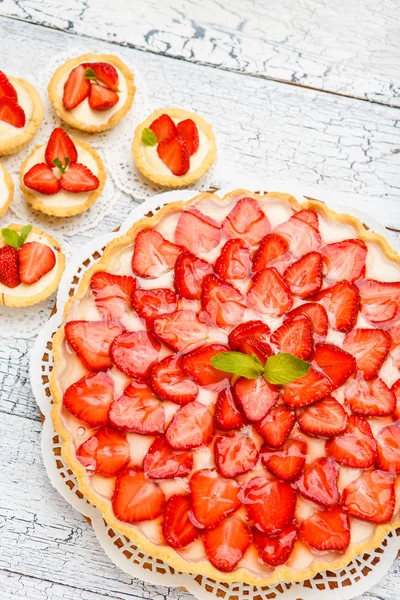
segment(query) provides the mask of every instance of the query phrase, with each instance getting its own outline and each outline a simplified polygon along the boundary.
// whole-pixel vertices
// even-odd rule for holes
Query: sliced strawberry
[[[279,405],[270,409],[262,421],[255,424],[255,427],[257,431],[271,448],[279,448],[283,446],[290,434],[294,426],[296,419],[296,415],[294,410],[284,405]]]
[[[268,314],[274,316],[281,316],[292,308],[293,300],[289,288],[283,279],[275,269],[267,268],[257,272],[254,276],[251,282],[251,286],[247,296],[248,302],[253,309],[263,314]]]
[[[381,282],[370,279],[365,279],[357,282],[357,286],[359,290],[362,314],[371,322],[376,324],[385,323],[386,326],[394,324],[400,317],[400,282]]]
[[[112,505],[115,516],[121,521],[131,523],[153,520],[162,515],[165,502],[165,497],[163,492],[157,483],[150,481],[140,469],[136,468],[130,468],[121,472],[117,479],[112,500]]]
[[[332,391],[343,385],[347,381],[350,376],[356,372],[356,362],[353,355],[332,344],[316,344],[313,359],[320,369],[328,378],[332,385]]]
[[[60,127],[54,129],[50,136],[49,140],[46,147],[45,156],[45,161],[52,170],[55,166],[54,160],[58,159],[64,168],[70,165],[70,166],[76,163],[78,158],[78,154],[74,143],[65,130]]]
[[[249,245],[253,246],[259,244],[263,238],[270,232],[270,224],[266,216],[260,207],[257,201],[251,198],[242,198],[234,206],[223,222],[222,227],[226,235],[230,238],[239,238]]]
[[[239,429],[247,423],[244,417],[237,408],[232,393],[231,388],[225,388],[218,393],[215,409],[214,418],[214,423],[216,428],[223,431],[229,431]]]
[[[190,156],[191,156],[198,150],[199,146],[199,135],[197,126],[192,119],[187,119],[178,123],[176,127],[178,136],[185,140],[188,147]]]
[[[371,467],[375,462],[377,454],[377,448],[375,440],[372,434],[371,428],[367,420],[362,417],[354,415],[350,415],[346,431],[342,434],[326,442],[326,453],[338,462],[339,464],[353,468],[362,469]]]
[[[146,278],[156,278],[174,267],[178,257],[182,251],[182,248],[167,241],[159,232],[150,229],[140,231],[136,237],[134,251],[132,259],[132,269],[138,276]]]
[[[371,471],[364,471],[358,479],[350,484],[343,492],[343,502],[349,513],[356,518],[373,523],[385,523],[390,521],[393,516],[395,505],[395,498],[394,475],[383,471],[375,470]]]
[[[272,450],[266,446],[263,446],[260,454],[262,461],[268,470],[278,479],[285,481],[291,481],[298,478],[304,468],[307,450],[307,445],[305,441],[299,439],[291,438],[284,445],[280,450]]]
[[[321,249],[321,253],[323,262],[323,274],[330,281],[335,282],[345,280],[352,282],[364,276],[367,253],[367,246],[362,240],[356,239],[349,239],[342,241],[326,245]]]
[[[213,416],[209,408],[196,400],[178,409],[168,427],[165,434],[165,438],[168,444],[173,448],[177,450],[186,450],[198,447],[204,444],[208,444],[212,440],[214,431],[213,422]]]
[[[178,477],[184,477],[189,474],[193,466],[193,456],[191,452],[182,452],[171,449],[165,440],[163,436],[158,436],[154,441],[150,447],[143,461],[143,470],[147,477],[151,479],[170,479]]]
[[[92,276],[90,284],[92,292],[94,296],[97,308],[104,319],[120,319],[131,305],[131,296],[133,291],[136,287],[136,281],[134,277],[128,276],[117,275],[102,271],[98,271]]]
[[[168,544],[173,548],[178,548],[185,547],[196,539],[199,535],[199,530],[195,527],[190,519],[190,502],[188,497],[179,495],[174,495],[168,499],[164,509],[162,527],[164,537]]]
[[[248,480],[241,491],[241,496],[246,507],[249,519],[253,522],[256,528],[265,533],[274,535],[282,532],[289,523],[293,520],[296,502],[296,493],[294,487],[289,483],[268,479],[262,475]]]
[[[309,318],[305,315],[301,315],[286,321],[277,329],[273,333],[270,339],[272,343],[276,345],[281,352],[286,352],[305,360],[309,358],[313,349],[313,339],[312,330]]]
[[[165,415],[163,406],[146,383],[133,380],[125,390],[122,396],[113,402],[110,408],[109,415],[109,421],[115,428],[134,433],[153,435],[164,431]]]
[[[357,328],[346,335],[343,344],[344,349],[349,352],[354,356],[357,363],[357,367],[361,372],[365,379],[372,379],[379,371],[387,357],[391,344],[391,337],[387,332],[379,329],[359,329]]]
[[[193,378],[199,385],[204,386],[215,384],[231,378],[231,374],[215,369],[211,363],[211,358],[220,353],[228,351],[226,346],[219,344],[210,344],[212,345],[203,346],[194,350],[183,356],[182,361],[182,367],[185,373]]]
[[[256,339],[264,343],[268,343],[269,339],[270,328],[263,321],[257,320],[253,320],[237,325],[229,334],[228,339],[229,345],[232,350],[240,350],[243,343],[249,338]]]
[[[118,94],[114,91],[102,85],[92,83],[90,87],[89,96],[89,105],[92,110],[100,111],[104,111],[110,109],[118,103],[119,99]]]
[[[18,249],[7,245],[0,248],[0,283],[10,288],[15,288],[21,283],[19,273],[19,266]]]
[[[157,338],[151,333],[146,330],[126,332],[117,337],[113,342],[110,349],[110,355],[113,362],[120,370],[130,377],[134,377],[140,379],[148,377],[153,366],[158,359],[160,349],[161,345]]]
[[[232,572],[241,560],[252,541],[252,535],[249,529],[243,521],[236,517],[232,517],[223,521],[214,529],[205,531],[203,535],[203,541],[209,561],[220,571],[225,572]]]
[[[231,435],[218,436],[215,441],[214,449],[215,461],[218,472],[224,477],[234,477],[247,472],[253,468],[257,462],[258,458],[258,452],[254,443],[250,437],[241,432],[237,432]]]
[[[393,385],[391,388],[392,392],[395,394],[396,398],[396,407],[395,411],[394,416],[396,419],[400,419],[400,379],[398,379]]]
[[[299,425],[301,430],[308,435],[315,437],[323,437],[330,438],[339,435],[345,431],[348,423],[348,416],[344,408],[335,398],[329,396],[304,409],[300,410],[297,416]]]
[[[114,339],[121,334],[124,330],[123,326],[117,321],[91,321],[78,320],[67,322],[65,326],[65,334],[69,345],[76,353],[88,369],[94,371],[106,371],[112,367],[112,361],[110,357],[110,347]]]
[[[194,517],[199,524],[208,529],[214,528],[225,518],[236,511],[241,505],[238,495],[240,490],[240,485],[236,480],[222,478],[215,469],[203,469],[195,472],[192,476],[189,483],[191,492],[191,504]]]
[[[158,142],[162,142],[171,138],[177,137],[178,135],[177,129],[175,124],[171,117],[165,113],[156,119],[151,123],[150,128],[155,134]]]
[[[392,340],[390,351],[391,356],[397,368],[400,369],[400,323],[388,330]]]
[[[357,320],[359,309],[359,294],[355,285],[347,281],[341,281],[332,286],[321,291],[316,295],[314,299],[320,302],[326,308],[331,326],[338,331],[345,333],[349,332],[355,325]]]
[[[196,312],[189,309],[183,309],[154,319],[153,324],[153,330],[158,338],[177,352],[187,352],[205,343],[209,335],[209,330],[206,324],[200,321]]]
[[[353,413],[359,415],[367,417],[374,416],[388,416],[394,413],[396,406],[396,398],[394,394],[388,387],[382,379],[378,377],[367,381],[359,377],[348,382],[345,389],[345,398],[349,405]]]
[[[241,377],[236,382],[234,388],[235,396],[248,421],[256,422],[261,421],[278,400],[279,396],[279,390],[277,386],[270,384],[262,377],[255,379],[248,379]]]
[[[86,69],[84,65],[79,65],[72,70],[64,86],[63,99],[63,105],[66,110],[71,110],[77,106],[89,96],[90,89],[91,85],[89,79],[86,79],[85,74]]]
[[[175,176],[181,176],[187,173],[190,168],[190,155],[188,146],[183,138],[179,137],[171,138],[158,143],[157,150],[158,155],[163,162]]]
[[[321,255],[317,252],[311,252],[304,255],[285,270],[284,275],[285,280],[289,287],[292,294],[301,298],[305,299],[318,292],[322,285],[322,262]]]
[[[109,427],[104,427],[98,431],[81,445],[79,447],[76,452],[77,458],[85,467],[89,471],[95,471],[100,474],[106,476],[114,476],[127,466],[130,460],[130,447],[125,435]]]
[[[116,69],[112,64],[104,62],[93,62],[89,63],[82,63],[85,68],[89,68],[93,70],[98,80],[105,84],[109,88],[114,91],[118,91],[118,86],[119,80],[118,73]]]
[[[183,252],[178,258],[175,264],[175,272],[174,281],[176,290],[179,295],[190,300],[201,299],[201,288],[204,277],[214,272],[212,265],[188,252]]]
[[[378,467],[384,471],[395,473],[400,473],[400,422],[398,421],[381,429],[376,438],[378,450]]]
[[[108,375],[101,372],[89,374],[68,387],[63,396],[63,406],[73,415],[77,418],[94,427],[103,427],[107,425],[109,408],[114,398],[114,383],[112,378]]]
[[[66,169],[68,170],[60,177],[59,183],[62,189],[74,193],[83,193],[95,190],[99,187],[100,183],[98,177],[87,167],[84,164],[76,163]]]
[[[14,127],[19,128],[25,127],[26,119],[25,113],[21,106],[14,100],[10,97],[4,96],[0,98],[0,120],[8,123]]]
[[[183,246],[188,250],[195,255],[202,253],[207,253],[219,245],[221,237],[221,228],[218,222],[204,214],[195,208],[191,208],[181,213],[175,232],[175,243]]]
[[[223,280],[246,280],[251,275],[251,269],[250,250],[242,240],[237,238],[228,240],[223,247],[220,254],[215,264],[215,271]]]
[[[7,97],[11,98],[16,102],[18,102],[18,98],[16,90],[7,77],[1,70],[0,73],[0,98],[3,97]]]
[[[310,369],[309,373],[292,382],[282,386],[282,393],[284,401],[290,406],[295,407],[302,407],[307,406],[329,395],[332,389],[330,381],[320,373],[311,368]]]
[[[177,307],[177,296],[173,291],[167,288],[160,288],[156,289],[137,289],[132,292],[132,303],[135,310],[141,318],[145,320],[148,326],[151,326],[155,318],[175,311]]]
[[[174,402],[177,404],[184,405],[195,400],[198,394],[198,387],[195,382],[189,379],[182,368],[182,357],[178,355],[172,355],[166,357],[155,365],[152,369],[149,382],[152,389],[160,398]]]
[[[264,237],[259,247],[254,254],[252,258],[253,266],[253,271],[256,272],[264,269],[267,267],[273,267],[281,273],[284,265],[285,267],[290,260],[289,246],[286,240],[278,235],[273,234],[269,234]]]
[[[210,274],[205,277],[202,284],[202,289],[201,302],[203,310],[206,314],[206,318],[213,324],[223,327],[229,325],[235,325],[242,319],[246,306],[245,301],[242,295],[233,285],[218,278],[217,276]]]
[[[282,532],[275,536],[271,536],[264,533],[255,528],[253,531],[253,539],[259,555],[263,562],[271,566],[278,566],[287,562],[293,550],[298,534],[298,530],[296,525],[292,524],[284,528]]]
[[[337,484],[339,473],[339,468],[335,461],[329,457],[322,457],[307,465],[303,474],[297,482],[297,488],[299,492],[303,497],[324,507],[332,507],[340,501],[340,496]]]
[[[272,349],[270,345],[256,338],[250,337],[241,342],[239,350],[243,353],[251,355],[255,354],[260,361],[264,364],[267,358],[273,354]]]
[[[309,252],[318,251],[321,244],[321,237],[319,231],[318,215],[315,211],[307,209],[300,211],[292,216],[289,220],[279,225],[275,228],[274,233],[282,237],[288,242],[290,251],[295,258],[299,258]]]
[[[350,534],[349,519],[345,510],[341,506],[336,506],[329,510],[317,511],[309,518],[301,522],[300,527],[300,536],[303,541],[310,546],[320,551],[333,551],[331,550],[341,551],[345,550],[350,544]]]
[[[319,221],[318,214],[312,209],[303,209],[294,215],[295,218],[302,222],[307,223],[307,224],[315,229],[318,229],[319,225]]]
[[[320,337],[324,338],[328,332],[328,317],[325,308],[321,305],[315,302],[311,302],[300,305],[292,310],[286,315],[287,319],[290,319],[300,315],[305,315],[309,318],[312,327],[313,333]]]
[[[37,163],[29,171],[25,173],[23,180],[25,186],[38,192],[45,195],[52,195],[57,193],[61,188],[59,180],[48,165],[44,163]]]

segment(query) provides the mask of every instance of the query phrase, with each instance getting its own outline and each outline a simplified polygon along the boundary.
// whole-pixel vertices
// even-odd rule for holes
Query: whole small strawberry
[[[10,288],[14,288],[20,284],[19,270],[18,249],[7,245],[0,248],[0,283]]]

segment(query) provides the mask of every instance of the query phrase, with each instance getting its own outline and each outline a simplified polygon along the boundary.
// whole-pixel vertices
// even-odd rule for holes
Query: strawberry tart
[[[73,127],[84,131],[97,133],[112,128],[126,115],[131,108],[135,92],[134,77],[130,70],[118,57],[110,55],[86,54],[73,59],[69,60],[56,70],[48,87],[49,98],[60,118]]]
[[[368,230],[354,217],[334,213],[318,200],[299,204],[294,197],[274,191],[262,196],[239,189],[222,198],[205,192],[186,203],[174,202],[134,225],[128,233],[108,244],[100,261],[85,274],[76,293],[66,305],[63,324],[53,339],[55,365],[51,378],[54,426],[62,440],[62,455],[77,478],[82,494],[101,511],[107,523],[144,551],[183,572],[201,574],[220,581],[265,585],[283,580],[302,581],[325,569],[335,570],[348,564],[357,555],[378,547],[387,533],[400,525],[400,259],[384,239]]]
[[[8,172],[4,166],[0,161],[0,216],[4,215],[8,209],[11,203],[14,193],[14,185],[11,176]]]

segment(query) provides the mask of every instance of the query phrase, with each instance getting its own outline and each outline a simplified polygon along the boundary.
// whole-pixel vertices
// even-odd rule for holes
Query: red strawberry
[[[384,471],[395,473],[400,473],[400,422],[398,421],[381,429],[376,437],[378,450],[378,467]]]
[[[214,449],[215,461],[218,472],[224,477],[235,477],[249,471],[256,465],[258,458],[258,452],[254,443],[250,437],[241,432],[237,432],[231,435],[218,436],[215,441]]]
[[[341,281],[332,286],[321,291],[316,295],[314,299],[321,302],[327,311],[330,324],[335,329],[344,333],[349,332],[355,325],[357,320],[359,309],[359,294],[355,285],[347,281]]]
[[[242,319],[246,305],[242,294],[233,286],[229,283],[223,281],[211,273],[205,277],[202,284],[202,288],[201,303],[209,321],[216,324],[220,327],[231,325],[235,325]]]
[[[17,128],[21,128],[25,126],[26,120],[25,113],[21,106],[14,100],[10,97],[4,96],[0,98],[0,120],[8,123]]]
[[[255,354],[260,361],[264,364],[267,358],[273,354],[273,352],[269,344],[263,342],[256,338],[250,337],[241,342],[239,347],[240,352],[251,355]]]
[[[300,316],[287,320],[277,329],[273,333],[270,338],[272,343],[276,345],[281,352],[286,352],[305,360],[309,358],[313,349],[313,339],[311,326],[309,318],[305,315]]]
[[[0,283],[9,288],[14,288],[20,284],[18,249],[7,245],[0,248]]]
[[[37,242],[27,242],[22,245],[18,252],[19,262],[19,276],[22,283],[29,285],[35,283],[54,268],[56,261],[56,257],[54,251],[48,245]]]
[[[130,385],[126,388],[122,396],[113,402],[110,408],[109,415],[109,421],[115,428],[130,432],[142,434],[153,435],[164,431],[165,415],[163,406],[146,383],[133,380]]]
[[[153,330],[158,338],[177,352],[187,352],[205,343],[209,334],[209,330],[205,323],[200,321],[196,312],[189,309],[184,309],[158,317],[153,322]]]
[[[248,379],[241,377],[236,382],[234,388],[234,392],[240,406],[248,420],[254,422],[261,421],[278,400],[279,396],[278,386],[270,384],[262,377],[255,379]]]
[[[165,434],[166,442],[173,448],[177,450],[186,450],[210,443],[212,439],[214,431],[213,424],[213,416],[208,407],[196,400],[178,409],[168,427]]]
[[[65,130],[60,127],[54,129],[50,136],[49,140],[46,147],[45,156],[45,160],[48,166],[52,169],[55,167],[54,160],[58,159],[64,168],[68,165],[71,166],[77,162],[78,156],[76,148],[74,143]],[[69,161],[65,161],[68,157]]]
[[[254,524],[256,528],[265,533],[274,535],[282,532],[289,523],[293,520],[296,502],[296,493],[294,487],[289,483],[268,479],[263,476],[258,476],[247,481],[241,493],[249,518]]]
[[[370,279],[365,279],[357,282],[357,286],[360,294],[361,310],[363,315],[371,322],[376,324],[385,323],[385,325],[391,325],[400,318],[400,282],[381,282]]]
[[[94,175],[90,169],[84,165],[79,163],[75,163],[67,169],[66,173],[61,176],[59,183],[62,189],[74,193],[82,193],[96,190],[100,184],[99,180],[96,175]]]
[[[63,401],[63,406],[72,414],[77,418],[94,427],[103,427],[107,425],[108,421],[108,412],[111,404],[114,398],[114,383],[112,378],[108,375],[100,372],[89,374],[68,387],[64,394]]]
[[[91,85],[89,79],[85,79],[85,71],[86,69],[84,65],[79,65],[72,70],[64,86],[63,100],[63,104],[66,110],[71,110],[77,106],[89,96],[90,89]]]
[[[231,378],[231,374],[215,369],[211,363],[211,358],[220,353],[228,351],[226,346],[219,344],[210,344],[212,345],[203,346],[194,350],[183,356],[182,361],[182,367],[185,373],[193,378],[199,385],[204,386],[215,384]]]
[[[177,129],[175,124],[171,117],[165,113],[156,119],[151,123],[150,128],[155,134],[158,142],[162,142],[171,138],[177,137],[178,135]]]
[[[205,531],[203,535],[203,541],[209,561],[220,571],[225,572],[232,572],[241,560],[252,541],[252,536],[250,531],[244,522],[240,519],[236,517],[232,517],[223,521],[214,529]]]
[[[320,373],[311,368],[310,369],[309,373],[290,383],[283,385],[282,390],[283,399],[289,406],[296,407],[304,407],[328,396],[332,388],[330,381]]]
[[[178,548],[185,547],[196,539],[199,535],[199,530],[193,524],[190,519],[190,502],[187,496],[175,495],[169,498],[164,509],[162,527],[163,535],[169,546],[173,548]]]
[[[132,292],[132,303],[135,310],[141,318],[145,320],[150,327],[155,318],[162,315],[174,312],[177,307],[177,296],[173,291],[167,288],[161,288],[157,289],[137,289]]]
[[[175,232],[175,242],[183,246],[196,256],[202,253],[207,253],[219,245],[221,237],[221,228],[218,222],[204,214],[195,208],[191,208],[181,213]]]
[[[76,353],[88,369],[94,371],[106,371],[112,367],[112,361],[110,357],[110,347],[114,339],[121,334],[124,330],[123,326],[118,321],[90,321],[79,320],[67,322],[65,326],[65,334],[69,345]]]
[[[276,234],[269,234],[264,237],[259,247],[254,254],[252,258],[253,266],[253,271],[256,272],[264,269],[267,267],[273,267],[280,272],[281,272],[290,260],[289,253],[289,246],[285,239]]]
[[[270,447],[275,448],[280,448],[284,444],[293,428],[296,420],[296,415],[294,410],[284,405],[278,405],[269,410],[263,420],[255,424],[256,429]]]
[[[181,297],[193,300],[201,298],[201,288],[204,277],[209,274],[213,273],[213,266],[207,262],[200,259],[188,252],[183,252],[178,258],[175,264],[175,275],[174,280],[176,291]]]
[[[310,302],[301,305],[288,312],[285,318],[290,319],[300,315],[305,315],[309,317],[314,334],[321,337],[325,337],[328,332],[328,317],[325,308],[321,305],[314,302]]]
[[[15,89],[5,74],[1,71],[0,72],[0,98],[3,97],[7,97],[11,98],[16,102],[18,102],[18,98],[17,93]]]
[[[313,359],[320,369],[328,378],[332,385],[332,390],[335,390],[344,384],[352,374],[356,372],[356,361],[352,355],[338,347],[332,344],[316,344]]]
[[[388,416],[394,413],[396,406],[396,398],[394,394],[388,387],[381,378],[375,377],[374,379],[366,381],[361,378],[356,378],[349,381],[345,389],[345,398],[349,405],[353,413],[367,417],[372,416]]]
[[[336,506],[329,510],[317,511],[309,518],[301,522],[300,527],[300,536],[302,540],[310,546],[320,551],[327,551],[331,550],[342,551],[346,549],[350,543],[350,531],[348,515],[342,507]]]
[[[285,280],[289,287],[292,294],[304,299],[318,292],[322,285],[322,262],[321,255],[317,252],[310,252],[291,265],[285,270],[284,275]]]
[[[82,65],[86,68],[84,69],[89,68],[93,70],[98,80],[100,81],[113,91],[118,91],[118,84],[119,80],[118,73],[116,69],[112,64],[104,62],[93,62],[91,63],[85,63]]]
[[[151,479],[170,479],[178,477],[184,477],[189,474],[193,466],[193,456],[191,452],[181,452],[171,449],[166,442],[163,436],[156,437],[143,460],[143,470],[147,477]]]
[[[241,428],[247,422],[237,408],[232,393],[231,388],[225,388],[218,393],[215,409],[214,420],[215,427],[223,431],[229,431]]]
[[[339,502],[340,496],[337,484],[339,473],[339,468],[335,461],[329,457],[322,457],[307,465],[303,474],[297,482],[297,488],[299,492],[303,497],[324,507],[332,507]]]
[[[400,323],[390,329],[389,331],[392,341],[390,352],[395,365],[400,370]]]
[[[190,156],[191,156],[198,150],[199,146],[199,135],[196,123],[191,119],[187,119],[178,123],[176,127],[177,131],[177,135],[184,139],[188,147]]]
[[[342,241],[326,245],[321,249],[321,253],[323,262],[323,274],[329,280],[335,282],[345,280],[353,282],[364,275],[367,252],[366,244],[362,240],[356,239],[349,239]]]
[[[251,286],[247,296],[248,302],[253,309],[263,314],[268,314],[274,316],[281,316],[292,308],[293,300],[289,288],[283,279],[275,269],[267,268],[257,272],[254,276],[251,282]]]
[[[250,250],[241,239],[231,239],[226,242],[221,251],[220,255],[217,259],[215,265],[215,271],[223,280],[245,280],[251,275],[251,269]]]
[[[336,460],[339,464],[354,468],[362,469],[371,467],[375,463],[377,451],[376,444],[368,421],[362,417],[354,415],[350,415],[346,431],[342,434],[328,441],[325,446],[327,454]]]
[[[125,435],[109,427],[104,427],[96,432],[93,436],[88,439],[77,449],[76,454],[78,459],[85,467],[89,471],[95,471],[104,476],[114,476],[127,466],[130,460],[130,447]]]
[[[278,566],[287,562],[293,550],[298,534],[297,526],[293,524],[285,527],[281,533],[275,536],[268,535],[254,528],[253,533],[254,544],[262,561],[267,564],[273,566]]]
[[[348,416],[344,408],[335,398],[329,396],[298,412],[298,422],[301,430],[308,435],[315,437],[325,437],[330,438],[339,435],[345,431],[348,423]]]
[[[394,416],[396,419],[400,419],[400,379],[398,379],[393,385],[391,388],[392,392],[395,394],[396,398],[396,407],[395,411]]]
[[[178,257],[182,251],[182,248],[168,241],[158,232],[151,229],[139,231],[136,237],[134,251],[132,259],[132,269],[138,276],[146,278],[156,278],[174,267]]]
[[[373,523],[385,523],[390,521],[393,516],[395,505],[395,498],[394,475],[389,473],[377,470],[371,471],[364,471],[358,479],[350,484],[343,492],[343,502],[349,513],[356,518]]]
[[[114,91],[102,85],[92,83],[90,87],[89,96],[89,105],[92,110],[101,111],[107,110],[111,108],[117,104],[119,100],[118,94]]]
[[[321,244],[321,239],[319,229],[318,215],[315,211],[307,209],[294,214],[289,220],[279,225],[275,228],[274,233],[282,237],[288,242],[290,251],[295,258],[299,258],[305,254],[312,251],[318,251]]]
[[[240,350],[244,341],[250,338],[256,339],[262,342],[267,343],[269,339],[270,328],[263,322],[259,320],[253,320],[237,325],[229,334],[228,339],[229,345],[232,350]]]
[[[159,143],[157,147],[157,154],[163,162],[175,176],[181,176],[187,173],[190,168],[190,155],[188,146],[185,141],[180,137],[173,138],[170,138]]]
[[[291,481],[298,478],[304,467],[306,458],[307,448],[306,442],[299,439],[291,438],[284,445],[280,450],[272,450],[266,446],[263,446],[260,453],[262,461],[268,470],[278,479],[285,481]]]
[[[131,523],[146,521],[155,519],[160,516],[163,512],[165,501],[165,497],[163,492],[157,483],[150,481],[140,469],[136,468],[130,468],[121,472],[117,479],[112,500],[112,505],[115,516],[121,521]]]
[[[45,195],[52,195],[61,190],[60,181],[49,166],[44,163],[37,163],[29,171],[24,174],[23,181],[25,186],[38,192]]]
[[[371,379],[377,374],[385,361],[389,352],[391,344],[391,337],[387,332],[379,329],[355,329],[347,334],[343,343],[343,347],[354,356],[357,363],[357,367],[361,372],[365,379]]]
[[[310,209],[303,209],[294,215],[295,219],[307,224],[316,229],[319,227],[319,222],[318,215],[314,210]]]
[[[90,284],[92,292],[94,296],[97,308],[104,319],[120,319],[125,313],[126,309],[130,307],[131,303],[131,295],[136,286],[136,281],[134,277],[128,276],[117,275],[102,271],[98,271],[92,276]]]
[[[174,402],[177,404],[184,405],[195,400],[198,394],[198,387],[195,382],[189,379],[182,368],[182,357],[178,355],[172,355],[166,357],[155,365],[151,371],[150,380],[150,385],[153,390],[160,398]]]
[[[265,235],[270,232],[270,224],[266,216],[260,207],[257,201],[251,198],[241,198],[235,205],[223,222],[222,227],[226,235],[230,238],[239,238],[248,244],[252,246],[259,244]]]
[[[153,334],[147,331],[133,331],[126,332],[117,337],[113,342],[110,349],[110,355],[114,364],[123,372],[130,377],[134,377],[140,379],[148,377],[153,366],[158,359],[160,347],[160,342],[155,338]]]
[[[191,504],[194,517],[199,524],[208,529],[214,528],[228,516],[236,511],[241,505],[238,495],[240,490],[240,485],[236,480],[222,478],[215,469],[203,469],[195,472],[192,476],[189,483],[191,492]]]

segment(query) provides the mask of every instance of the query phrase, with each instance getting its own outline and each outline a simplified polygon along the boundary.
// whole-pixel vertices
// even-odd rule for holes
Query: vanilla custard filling
[[[6,183],[5,176],[5,172],[4,167],[3,167],[0,162],[0,210],[2,209],[5,204],[8,200],[9,194],[9,189]]]
[[[9,79],[17,93],[18,103],[25,112],[25,118],[26,118],[24,127],[18,128],[4,121],[0,120],[0,141],[3,140],[10,139],[25,132],[30,122],[34,107],[31,97],[27,91],[18,81],[11,77]]]

